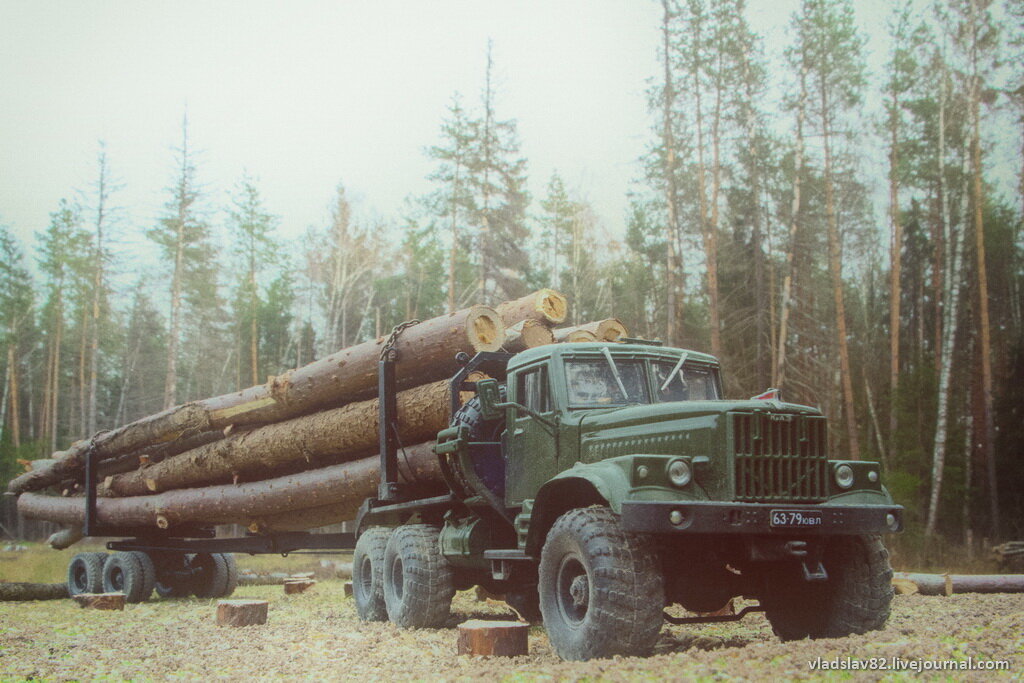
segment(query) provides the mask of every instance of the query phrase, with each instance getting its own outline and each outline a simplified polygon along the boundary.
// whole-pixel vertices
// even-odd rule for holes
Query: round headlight
[[[690,483],[692,476],[691,468],[687,462],[683,460],[675,460],[668,466],[668,476],[673,485],[679,487],[683,487]]]
[[[837,467],[834,475],[836,483],[840,488],[847,489],[852,488],[854,481],[854,474],[853,469],[848,465],[844,464]]]

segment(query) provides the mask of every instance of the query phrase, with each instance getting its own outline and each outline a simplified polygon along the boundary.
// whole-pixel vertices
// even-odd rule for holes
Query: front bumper
[[[622,505],[621,522],[625,530],[642,533],[663,534],[695,533],[702,534],[748,534],[789,536],[856,535],[894,533],[903,529],[903,507],[898,505],[828,505],[700,502],[624,501]],[[775,526],[771,524],[772,511],[820,512],[820,524],[812,526]],[[891,514],[894,524],[888,523]]]

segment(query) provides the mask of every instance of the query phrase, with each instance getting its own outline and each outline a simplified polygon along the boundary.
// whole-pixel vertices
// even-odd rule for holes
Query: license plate
[[[796,528],[819,527],[824,523],[821,511],[791,510],[776,509],[770,511],[770,527],[791,527]]]

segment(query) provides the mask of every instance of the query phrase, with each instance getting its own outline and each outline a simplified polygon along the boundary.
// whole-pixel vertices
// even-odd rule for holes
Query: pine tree
[[[0,335],[6,360],[4,375],[3,398],[0,407],[0,444],[4,444],[8,434],[15,452],[21,445],[21,402],[20,381],[23,354],[27,351],[31,331],[34,326],[34,301],[35,297],[32,280],[26,267],[24,254],[5,226],[0,225]],[[4,463],[0,461],[0,480],[5,480],[12,472],[2,470]]]

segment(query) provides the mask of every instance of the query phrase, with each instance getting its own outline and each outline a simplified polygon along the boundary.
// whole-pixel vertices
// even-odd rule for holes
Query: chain
[[[380,360],[385,360],[388,353],[394,346],[402,332],[406,329],[420,323],[419,319],[412,319],[414,320],[407,321],[395,326],[383,346],[380,353]]]

